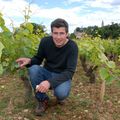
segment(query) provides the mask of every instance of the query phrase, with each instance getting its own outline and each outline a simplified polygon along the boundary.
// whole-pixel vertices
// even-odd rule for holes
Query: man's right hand
[[[29,58],[20,58],[15,61],[18,63],[18,64],[20,68],[24,68],[25,66],[26,65],[31,63],[31,59]]]

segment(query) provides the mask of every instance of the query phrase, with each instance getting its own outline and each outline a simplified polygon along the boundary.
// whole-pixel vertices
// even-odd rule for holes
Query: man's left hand
[[[46,80],[42,82],[37,86],[36,91],[37,93],[38,91],[42,93],[46,93],[49,89],[50,87],[50,83]]]

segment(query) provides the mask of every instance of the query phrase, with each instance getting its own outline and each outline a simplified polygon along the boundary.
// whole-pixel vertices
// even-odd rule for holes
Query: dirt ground
[[[33,93],[32,96],[29,96],[29,99],[26,99],[25,92],[26,90],[24,86],[23,81],[19,79],[20,78],[16,75],[6,75],[0,78],[0,120],[120,120],[120,85],[116,84],[116,82],[114,82],[110,85],[106,85],[106,91],[104,99],[105,100],[101,103],[99,99],[101,82],[99,80],[94,84],[90,84],[87,77],[84,74],[83,69],[78,66],[72,82],[72,87],[71,92],[69,98],[67,98],[64,105],[56,105],[54,96],[53,96],[51,91],[48,93],[50,97],[49,107],[43,116],[37,118],[34,114],[34,110],[36,105],[36,101]]]

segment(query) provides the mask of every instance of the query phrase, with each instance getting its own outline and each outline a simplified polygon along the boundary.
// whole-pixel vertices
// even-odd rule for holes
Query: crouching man
[[[48,95],[47,94],[48,90],[51,89],[54,91],[54,95],[59,103],[60,103],[65,99],[67,98],[70,92],[71,86],[71,81],[76,68],[78,55],[78,48],[75,42],[68,38],[68,23],[63,19],[58,18],[51,23],[51,36],[45,37],[40,42],[37,54],[34,57],[30,58],[18,58],[16,61],[19,65],[21,68],[25,66],[28,66],[28,70],[31,84],[35,92],[35,96],[38,101],[38,104],[35,111],[36,113],[36,115],[42,115],[45,111],[48,105],[49,99]],[[43,61],[44,58],[44,65],[42,68],[40,65]]]

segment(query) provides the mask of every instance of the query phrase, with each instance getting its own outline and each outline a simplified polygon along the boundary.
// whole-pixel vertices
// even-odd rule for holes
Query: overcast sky
[[[24,14],[23,10],[31,3],[31,5],[30,5],[32,13],[30,14],[31,16],[30,22],[34,22],[36,23],[45,25],[49,33],[50,29],[50,24],[53,20],[57,18],[62,18],[69,22],[70,33],[73,32],[76,27],[84,27],[98,25],[96,26],[101,26],[102,19],[103,20],[105,25],[110,24],[112,23],[110,22],[120,23],[120,0],[0,0],[0,11],[4,16],[5,22],[6,20],[6,24],[10,29],[10,24],[12,20],[15,26],[20,26],[18,25],[24,22]]]

